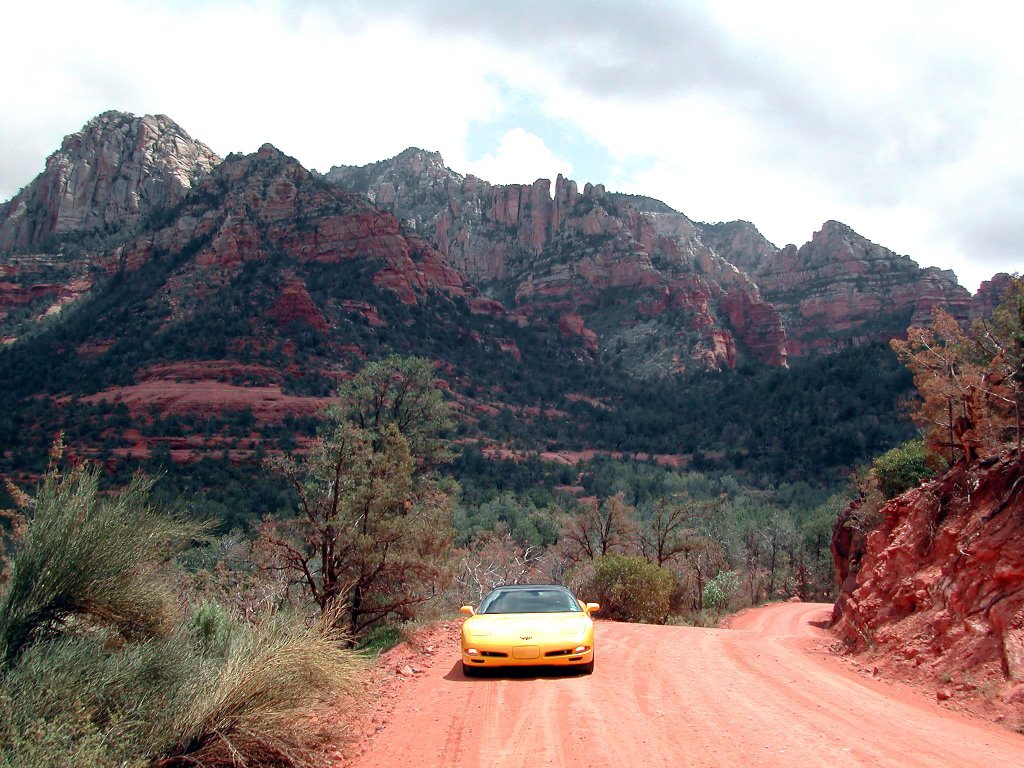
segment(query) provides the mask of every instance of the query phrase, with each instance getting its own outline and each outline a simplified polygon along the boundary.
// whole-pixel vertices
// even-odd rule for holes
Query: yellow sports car
[[[584,674],[591,674],[594,668],[593,621],[589,615],[600,608],[597,603],[582,603],[566,587],[554,585],[512,585],[495,588],[485,596],[477,609],[465,605],[459,610],[468,617],[461,627],[462,664],[464,675],[471,676],[482,669],[499,667],[544,665],[574,667]]]

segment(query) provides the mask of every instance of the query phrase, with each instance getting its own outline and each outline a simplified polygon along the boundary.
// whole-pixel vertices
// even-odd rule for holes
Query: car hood
[[[583,633],[592,626],[592,620],[582,613],[561,613],[511,614],[476,615],[466,620],[462,631],[470,637],[488,637],[496,641],[520,642],[526,637],[537,639],[541,637],[572,637]]]

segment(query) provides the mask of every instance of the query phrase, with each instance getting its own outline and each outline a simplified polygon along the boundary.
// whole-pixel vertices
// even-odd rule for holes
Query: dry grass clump
[[[215,768],[244,765],[296,767],[315,765],[325,746],[322,725],[316,714],[344,694],[354,695],[359,689],[360,674],[365,664],[363,658],[345,647],[344,638],[331,627],[330,616],[310,628],[293,618],[276,616],[259,625],[246,627],[232,639],[222,663],[208,667],[205,674],[182,688],[182,705],[167,726],[176,736],[155,765],[165,768],[192,766]]]
[[[55,768],[59,766],[233,768],[307,768],[316,764],[340,729],[322,718],[323,706],[357,690],[363,661],[332,628],[335,615],[308,627],[300,616],[269,615],[257,625],[237,621],[218,603],[203,604],[185,621],[175,619],[174,601],[159,576],[162,564],[202,532],[202,526],[160,513],[147,504],[151,481],[138,479],[118,495],[99,495],[96,471],[78,467],[64,474],[51,469],[27,510],[27,525],[12,562],[10,583],[0,598],[0,768]]]

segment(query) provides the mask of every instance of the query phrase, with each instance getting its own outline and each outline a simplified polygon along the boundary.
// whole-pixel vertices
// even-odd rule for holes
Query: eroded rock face
[[[1024,537],[1021,533],[1024,516],[1024,475],[1018,454],[1007,452],[998,457],[969,465],[959,464],[941,478],[892,500],[882,510],[882,523],[864,538],[844,528],[845,517],[840,517],[833,542],[841,591],[836,608],[836,631],[852,648],[863,649],[870,645],[898,661],[927,669],[937,678],[972,675],[977,679],[1016,684],[1024,683]]]
[[[290,275],[280,293],[271,310],[272,317],[280,326],[285,327],[293,323],[299,323],[319,331],[326,331],[329,327],[328,323],[312,299],[303,281],[296,275]]]
[[[553,186],[544,178],[528,185],[496,185],[446,169],[439,154],[410,149],[393,159],[361,168],[336,166],[325,177],[386,207],[434,245],[454,268],[497,293],[515,296],[510,312],[528,322],[556,322],[565,336],[579,339],[587,353],[597,353],[602,349],[654,343],[668,362],[662,371],[685,369],[691,363],[716,369],[735,365],[740,344],[756,359],[771,365],[786,365],[786,334],[777,311],[762,299],[754,282],[704,244],[696,224],[663,204],[644,198],[608,194],[602,185],[586,184],[581,192],[576,183],[559,175]],[[595,330],[610,305],[626,309],[622,324]],[[685,327],[685,333],[667,329]]]
[[[298,162],[266,144],[254,155],[229,157],[215,172],[201,181],[178,215],[166,226],[141,237],[114,252],[106,267],[110,270],[134,268],[161,253],[176,253],[194,246],[199,249],[170,286],[194,300],[227,284],[246,262],[266,260],[272,253],[298,264],[334,264],[353,259],[366,259],[380,265],[373,276],[374,284],[392,291],[405,303],[414,305],[433,289],[465,297],[469,286],[424,239],[405,236],[396,218],[366,202],[361,196],[347,193],[312,176]],[[280,324],[296,320],[323,331],[326,326],[299,277],[289,276],[271,312]]]
[[[978,293],[973,298],[970,313],[972,320],[982,318],[990,318],[1003,297],[1012,280],[1011,276],[1007,273],[998,273],[989,280],[985,281],[980,285]]]
[[[763,297],[779,310],[786,328],[789,355],[802,355],[833,352],[843,348],[903,336],[909,326],[929,324],[933,307],[941,307],[965,324],[971,312],[971,295],[957,283],[953,272],[930,268],[921,269],[914,261],[875,244],[838,222],[829,221],[801,248],[789,245],[771,254],[748,224],[718,225],[714,240],[727,259],[748,269]]]
[[[87,276],[95,258],[110,271],[137,266],[156,255],[201,242],[195,260],[169,287],[185,293],[177,307],[215,291],[246,265],[282,253],[303,263],[334,264],[362,256],[382,262],[372,281],[411,305],[435,290],[467,299],[472,312],[553,328],[592,360],[624,350],[622,361],[636,373],[655,375],[696,367],[727,368],[745,356],[775,367],[785,365],[789,355],[820,354],[904,334],[908,325],[927,323],[936,305],[965,321],[991,311],[1000,284],[998,275],[973,301],[948,272],[924,268],[868,241],[838,222],[827,222],[807,245],[777,249],[749,223],[699,224],[652,198],[609,193],[600,185],[579,186],[565,177],[518,185],[497,185],[447,169],[440,154],[414,149],[370,166],[333,168],[326,176],[329,186],[268,145],[254,156],[224,162],[167,118],[110,112],[93,119],[49,158],[46,171],[0,210],[0,250],[21,249],[59,233],[123,227],[160,208],[175,212],[112,254],[87,254],[71,279]],[[0,264],[0,313],[26,305],[37,317],[78,295],[52,277],[70,274],[64,254],[52,254],[60,268],[43,272],[27,262]],[[563,333],[579,319],[588,334]],[[337,186],[360,193],[360,197],[338,193]],[[284,303],[283,317],[299,310]],[[319,328],[311,314],[298,314]]]
[[[0,250],[32,247],[52,235],[103,230],[129,224],[152,211],[176,205],[199,179],[208,174],[221,160],[207,145],[192,139],[181,127],[165,115],[148,115],[141,117],[119,112],[107,112],[90,121],[78,132],[66,137],[60,149],[47,159],[45,170],[19,194],[0,207]]]

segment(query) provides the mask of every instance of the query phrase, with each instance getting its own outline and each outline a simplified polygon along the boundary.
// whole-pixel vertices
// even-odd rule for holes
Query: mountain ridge
[[[391,158],[362,166],[334,166],[321,178],[366,197],[372,204],[394,213],[404,231],[431,245],[443,258],[433,265],[457,283],[480,285],[476,306],[526,322],[554,323],[594,355],[617,354],[634,374],[661,375],[694,367],[733,367],[744,354],[768,365],[785,365],[788,356],[824,353],[900,335],[908,325],[926,323],[933,307],[942,306],[963,322],[981,313],[950,272],[926,267],[869,241],[839,222],[829,221],[805,245],[776,247],[747,222],[699,223],[653,198],[607,192],[602,185],[579,186],[564,177],[520,185],[498,185],[448,169],[440,153],[411,147]],[[146,216],[172,209],[222,160],[164,115],[135,116],[110,110],[92,119],[51,155],[42,174],[0,208],[0,251],[23,251],[55,237],[143,225]],[[23,286],[16,278],[0,288],[0,312],[30,304],[42,294],[73,302],[82,292],[61,286]],[[410,281],[398,271],[389,277],[395,285]],[[607,315],[620,315],[620,322],[609,326]],[[14,278],[18,270],[8,264],[4,272]]]
[[[657,394],[666,409],[679,409],[670,383],[702,372],[782,368],[803,339],[786,328],[814,296],[776,305],[750,275],[771,274],[780,252],[813,270],[827,306],[830,291],[855,296],[861,309],[870,296],[859,294],[855,267],[867,262],[900,279],[886,289],[904,302],[887,316],[908,319],[923,312],[925,298],[941,306],[945,294],[918,288],[921,276],[945,279],[870,243],[837,223],[804,249],[778,249],[747,222],[700,224],[650,198],[609,193],[600,185],[579,186],[564,177],[525,185],[496,185],[448,170],[439,154],[414,148],[374,165],[317,175],[269,144],[254,153],[229,155],[157,205],[129,208],[123,219],[104,219],[130,198],[128,185],[97,184],[67,228],[0,255],[0,335],[13,409],[49,396],[58,410],[82,396],[93,410],[125,405],[155,431],[165,419],[228,418],[249,407],[260,425],[310,417],[337,383],[366,360],[391,352],[426,355],[434,359],[466,423],[489,430],[500,413],[549,413],[548,446],[586,448],[568,425],[590,424],[615,451],[625,447],[619,428],[606,429],[607,413],[625,408],[637,424],[650,419],[620,397],[647,389],[628,381],[669,381]],[[138,179],[144,188],[148,169],[179,179],[178,155],[153,156],[185,140],[174,122],[105,112],[63,145],[72,175]],[[868,327],[858,316],[831,344],[799,349],[811,358],[880,344],[907,326]],[[20,195],[45,199],[53,177],[50,164]],[[673,452],[662,433],[670,421],[664,415],[645,440],[660,453]],[[144,455],[152,441],[142,435],[122,454]],[[43,232],[7,218],[5,232]],[[125,136],[146,137],[139,151],[126,151]],[[124,161],[94,176],[104,156]],[[984,296],[990,305],[999,288],[996,280]]]

